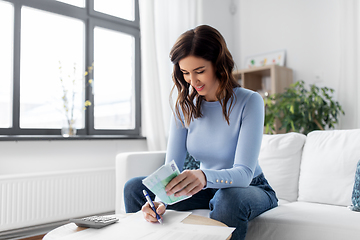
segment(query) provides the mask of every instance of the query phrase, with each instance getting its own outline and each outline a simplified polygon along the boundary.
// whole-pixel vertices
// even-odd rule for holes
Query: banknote
[[[174,194],[169,196],[166,194],[165,187],[170,181],[178,175],[180,174],[180,172],[174,160],[162,166],[153,173],[147,177],[142,181],[145,186],[152,192],[163,202],[170,205],[188,198],[192,196],[185,196],[175,197]]]

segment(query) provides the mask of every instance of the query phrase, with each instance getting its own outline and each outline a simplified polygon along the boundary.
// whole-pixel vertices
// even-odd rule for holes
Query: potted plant
[[[63,76],[61,63],[59,60],[59,67],[60,81],[63,93],[62,96],[63,111],[65,119],[66,119],[65,124],[61,130],[61,133],[63,137],[75,136],[76,134],[75,118],[74,113],[76,107],[75,100],[75,95],[80,94],[78,91],[77,84],[83,84],[89,74],[92,73],[94,64],[88,67],[86,72],[81,76],[81,79],[77,79],[77,72],[76,65],[74,62],[73,74],[68,74],[67,79],[63,79]],[[86,100],[81,110],[86,110],[91,104],[91,100]],[[91,85],[93,81],[92,79],[89,79],[86,84],[86,86]]]
[[[335,93],[333,89],[325,87],[320,88],[314,85],[310,85],[310,90],[307,90],[304,86],[304,81],[298,81],[290,86],[285,92],[268,96],[264,98],[265,106],[265,120],[264,125],[265,129],[265,133],[269,134],[276,133],[276,123],[278,120],[279,126],[279,130],[283,129],[287,132],[292,131],[302,133],[306,135],[313,130],[321,130],[334,128],[340,114],[345,114],[342,108],[338,102],[333,100],[332,94]]]

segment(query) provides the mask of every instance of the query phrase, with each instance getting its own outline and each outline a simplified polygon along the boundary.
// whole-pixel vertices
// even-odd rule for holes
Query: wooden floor
[[[38,236],[37,236],[26,238],[20,239],[23,240],[42,240],[45,235],[40,235]]]

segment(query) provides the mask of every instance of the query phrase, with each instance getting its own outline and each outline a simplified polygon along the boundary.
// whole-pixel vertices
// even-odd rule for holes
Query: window
[[[94,33],[94,57],[96,60],[96,71],[94,74],[94,79],[102,79],[104,80],[94,82],[94,125],[95,129],[131,129],[135,128],[134,121],[134,116],[133,112],[134,106],[134,68],[135,65],[133,55],[135,43],[133,36],[102,28],[96,27]]]
[[[134,1],[132,0],[120,0],[122,1],[116,0],[95,0],[94,3],[94,10],[100,12],[114,16],[132,21],[135,20]]]
[[[85,0],[55,0],[57,1],[65,3],[76,6],[81,7],[85,7]]]
[[[138,136],[140,131],[140,32],[137,0],[112,1],[108,0],[51,0],[0,0],[0,33],[0,71],[0,135],[60,135],[62,127],[72,119],[79,135],[121,135]]]
[[[62,87],[59,78],[61,77],[65,83],[69,83],[66,89],[70,90],[72,79],[74,76],[76,80],[81,79],[80,75],[72,76],[72,63],[77,66],[79,71],[84,72],[84,38],[85,28],[84,23],[80,20],[23,6],[21,12],[21,45],[20,74],[20,128],[61,128],[63,124],[62,121],[65,120],[63,116]],[[76,94],[76,99],[74,104],[75,114],[74,118],[77,122],[76,128],[83,128],[84,124],[81,105],[82,98],[82,82],[77,84],[74,92],[81,94]],[[59,62],[66,64],[62,68],[62,72],[68,72],[67,76],[61,76],[59,72]],[[66,79],[69,74],[71,79]]]
[[[13,15],[14,9],[11,3],[4,2],[0,2],[0,17],[4,23],[10,23],[8,24],[0,24],[0,31],[1,35],[0,40],[0,77],[0,128],[8,128],[12,127],[12,87],[13,83],[12,78],[12,66],[13,38]]]

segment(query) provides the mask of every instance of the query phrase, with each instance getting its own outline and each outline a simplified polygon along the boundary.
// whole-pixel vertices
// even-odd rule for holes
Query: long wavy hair
[[[182,59],[188,56],[193,56],[200,57],[212,63],[214,67],[216,76],[219,82],[219,86],[216,92],[216,96],[222,107],[223,116],[229,125],[229,117],[236,97],[234,93],[234,88],[240,86],[233,76],[232,72],[234,68],[234,62],[231,54],[228,49],[225,41],[222,35],[214,28],[207,25],[201,25],[193,29],[187,31],[180,36],[170,51],[170,58],[174,66],[172,77],[174,84],[173,89],[172,87],[170,98],[176,86],[178,93],[175,106],[175,114],[181,121],[180,107],[184,117],[185,126],[188,126],[193,119],[202,117],[201,106],[204,97],[198,94],[198,93],[190,84],[186,82],[180,69],[179,62]],[[227,107],[228,101],[229,103],[229,107]]]

